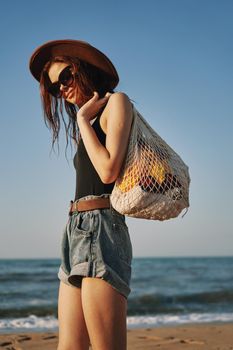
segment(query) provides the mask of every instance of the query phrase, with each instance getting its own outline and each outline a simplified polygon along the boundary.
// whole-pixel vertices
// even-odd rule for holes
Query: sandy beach
[[[223,324],[193,324],[171,327],[136,329],[128,329],[128,344],[127,349],[132,350],[136,349],[145,350],[159,349],[166,350],[176,350],[181,349],[196,350],[200,349],[207,350],[228,350],[233,349],[233,323],[227,323]],[[0,349],[11,350],[56,350],[58,339],[58,332],[35,333],[26,332],[18,334],[0,334]]]

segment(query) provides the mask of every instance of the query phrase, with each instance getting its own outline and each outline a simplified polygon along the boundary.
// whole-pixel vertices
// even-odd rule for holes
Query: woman
[[[46,125],[52,129],[53,137],[53,145],[58,140],[61,119],[65,126],[67,142],[72,139],[78,147],[74,159],[74,164],[76,171],[76,191],[74,201],[71,205],[67,224],[62,237],[61,264],[58,275],[60,282],[58,302],[59,337],[58,350],[88,350],[90,343],[93,350],[126,350],[126,330],[127,298],[130,292],[132,246],[124,216],[111,207],[109,197],[119,173],[126,153],[132,118],[132,105],[126,94],[113,91],[119,80],[118,75],[112,63],[102,52],[85,42],[74,40],[50,41],[35,50],[30,60],[30,71],[39,82]],[[68,123],[63,114],[64,108],[67,113]]]

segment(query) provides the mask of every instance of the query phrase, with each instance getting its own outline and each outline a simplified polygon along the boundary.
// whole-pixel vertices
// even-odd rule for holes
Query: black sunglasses
[[[68,87],[72,85],[74,81],[74,73],[72,73],[71,68],[72,70],[72,66],[67,66],[60,72],[57,83],[55,82],[48,86],[47,91],[53,96],[57,98],[59,98],[62,96],[62,92],[60,89],[61,85]]]

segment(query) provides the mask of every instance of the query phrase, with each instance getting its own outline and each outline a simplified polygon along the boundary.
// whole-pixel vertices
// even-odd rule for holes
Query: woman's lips
[[[74,93],[70,92],[66,97],[68,99],[72,98],[72,94]]]
[[[69,99],[72,98],[73,92],[73,90],[70,90],[70,92],[68,91],[63,91],[63,96],[61,96],[65,99]]]

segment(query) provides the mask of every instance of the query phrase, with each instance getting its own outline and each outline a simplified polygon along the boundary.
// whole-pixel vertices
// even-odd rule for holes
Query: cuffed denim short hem
[[[61,263],[58,274],[59,279],[68,285],[81,288],[82,280],[83,277],[95,277],[100,278],[106,281],[116,290],[126,298],[127,298],[131,291],[130,287],[131,275],[132,247],[127,225],[125,222],[125,216],[119,213],[113,207],[105,209],[98,209],[82,212],[75,212],[69,218],[62,236],[61,259]],[[91,195],[81,198],[86,199],[100,197],[108,197],[110,194],[103,194],[99,196]]]
[[[108,266],[106,266],[106,269],[101,272],[100,272],[95,276],[91,276],[93,277],[100,278],[104,280],[110,284],[110,285],[127,299],[131,291],[130,287],[116,274],[114,270],[113,270]],[[67,275],[63,270],[61,266],[60,266],[58,274],[58,277],[61,281],[70,286],[75,287],[81,288],[81,283],[82,277],[90,277],[87,272],[88,270],[88,263],[81,263],[82,266],[76,266],[76,268],[72,269],[70,275]],[[127,268],[131,270],[131,266],[127,266]],[[77,279],[77,276],[80,276],[80,279]],[[74,276],[74,278],[72,281],[72,276]]]

